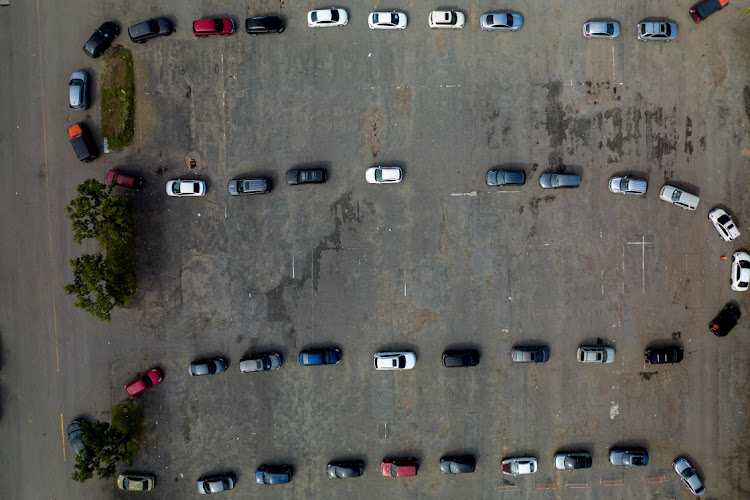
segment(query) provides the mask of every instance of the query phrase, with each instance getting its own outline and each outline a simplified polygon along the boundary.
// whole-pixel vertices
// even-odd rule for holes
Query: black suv
[[[732,304],[726,304],[720,313],[713,319],[709,325],[710,331],[715,335],[721,337],[726,336],[737,324],[741,316],[739,308]]]
[[[282,33],[284,30],[284,22],[281,17],[273,16],[260,16],[246,19],[245,28],[247,33],[252,35],[273,33],[278,34]]]
[[[133,25],[128,28],[128,33],[131,40],[136,43],[144,43],[150,39],[159,36],[169,36],[172,32],[172,25],[168,19],[162,17],[160,18],[152,19]]]
[[[474,350],[465,350],[463,351],[448,351],[443,353],[442,360],[444,367],[468,367],[477,366],[479,363],[479,353]]]
[[[111,44],[113,40],[119,35],[119,29],[117,25],[111,22],[105,22],[94,32],[83,47],[84,53],[90,57],[95,58],[99,57]]]
[[[286,172],[286,180],[288,185],[295,185],[313,183],[324,183],[326,180],[326,171],[320,167],[315,169],[293,169]]]
[[[689,13],[694,22],[698,23],[711,15],[727,6],[729,4],[729,0],[703,0],[690,9]]]
[[[645,363],[650,364],[679,363],[683,358],[683,351],[680,347],[673,347],[653,348],[645,350]]]

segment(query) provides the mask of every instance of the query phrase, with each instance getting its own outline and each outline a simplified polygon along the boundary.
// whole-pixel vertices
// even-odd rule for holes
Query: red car
[[[384,459],[381,465],[381,474],[386,477],[408,477],[417,475],[418,462],[410,458],[405,459]]]
[[[111,185],[111,184],[133,190],[137,190],[141,188],[143,184],[143,178],[135,175],[130,175],[110,169],[106,174],[105,181],[107,185]]]
[[[197,20],[193,22],[193,31],[195,36],[228,35],[235,32],[235,26],[233,20],[228,18],[214,18],[210,19]]]
[[[151,387],[160,383],[164,377],[160,369],[154,368],[127,384],[126,390],[130,396],[134,397],[139,395]]]

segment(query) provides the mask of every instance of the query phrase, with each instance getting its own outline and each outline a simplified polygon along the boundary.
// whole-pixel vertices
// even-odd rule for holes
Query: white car
[[[579,347],[577,351],[577,361],[584,363],[613,363],[615,356],[615,350],[611,347],[595,347]]]
[[[502,461],[501,466],[503,473],[509,475],[518,475],[535,473],[538,468],[537,463],[537,459],[533,457],[520,457],[516,458],[509,458]]]
[[[521,15],[508,12],[502,13],[497,12],[493,13],[486,13],[481,18],[481,29],[488,31],[516,31],[522,27],[523,23],[523,19]]]
[[[699,201],[699,197],[670,185],[664,185],[661,190],[659,195],[660,199],[678,206],[686,210],[694,210],[697,208]]]
[[[733,221],[730,215],[726,213],[723,209],[716,207],[708,214],[708,218],[714,225],[723,240],[729,242],[739,237],[740,233]]]
[[[464,26],[465,21],[465,17],[463,13],[452,10],[440,10],[436,11],[432,11],[429,15],[429,24],[430,28],[441,28],[458,29]]]
[[[379,166],[377,167],[372,167],[367,169],[366,174],[366,181],[371,184],[394,183],[398,183],[402,181],[403,177],[403,173],[400,167],[384,166]]]
[[[206,192],[206,185],[205,181],[199,180],[176,180],[171,180],[166,183],[166,191],[169,196],[204,196]]]
[[[626,176],[624,177],[614,176],[610,178],[608,186],[611,193],[621,194],[644,195],[647,190],[647,181],[643,179],[634,179]]]
[[[337,8],[332,8],[328,9],[322,9],[309,11],[307,16],[308,22],[308,26],[312,28],[323,27],[328,27],[345,26],[348,22],[348,15],[346,10]]]
[[[732,261],[731,289],[735,291],[747,291],[750,286],[750,256],[747,252],[741,251],[733,253]]]
[[[390,12],[372,12],[368,17],[368,25],[370,29],[405,29],[407,25],[407,18],[406,14],[394,11]]]
[[[675,471],[680,477],[682,481],[685,485],[694,495],[699,496],[705,494],[705,487],[694,468],[689,463],[685,458],[679,457],[673,462],[672,466]]]
[[[379,352],[374,355],[374,365],[376,370],[406,370],[414,368],[416,361],[416,355],[412,352]]]

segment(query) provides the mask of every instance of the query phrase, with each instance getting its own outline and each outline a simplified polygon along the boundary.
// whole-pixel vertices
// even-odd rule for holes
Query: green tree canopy
[[[96,421],[92,422],[81,420],[81,437],[87,448],[77,456],[72,479],[78,482],[84,482],[93,477],[95,472],[100,479],[109,479],[115,476],[117,462],[121,462],[131,467],[136,457],[140,454],[140,450],[128,445],[128,439],[118,430],[108,423]]]
[[[111,188],[93,178],[89,178],[77,187],[78,196],[74,198],[66,208],[67,217],[72,221],[73,237],[76,242],[80,244],[84,238],[97,238],[101,233],[102,216],[101,211],[102,203],[108,198]]]

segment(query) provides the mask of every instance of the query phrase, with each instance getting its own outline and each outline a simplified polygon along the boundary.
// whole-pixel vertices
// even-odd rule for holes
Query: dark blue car
[[[300,366],[315,365],[322,365],[337,364],[341,358],[340,350],[336,348],[320,348],[316,349],[309,349],[301,351],[299,356]]]
[[[283,484],[291,482],[292,478],[292,468],[286,465],[262,465],[255,471],[255,479],[257,484]]]

